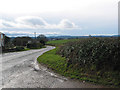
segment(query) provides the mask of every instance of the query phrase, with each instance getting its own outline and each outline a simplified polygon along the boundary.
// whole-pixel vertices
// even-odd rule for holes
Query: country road
[[[85,82],[69,79],[55,73],[45,67],[41,65],[38,65],[36,61],[37,57],[41,55],[45,52],[55,48],[56,47],[48,46],[45,48],[33,50],[25,51],[20,52],[6,53],[2,55],[2,63],[1,62],[0,64],[2,64],[2,69],[0,72],[2,72],[2,80],[1,79],[0,81],[2,81],[2,84],[1,88],[101,88],[104,86],[91,84]]]

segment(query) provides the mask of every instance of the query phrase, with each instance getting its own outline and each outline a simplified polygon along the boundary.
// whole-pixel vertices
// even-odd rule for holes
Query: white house
[[[4,36],[6,35],[0,32],[0,47],[3,46],[4,46]]]

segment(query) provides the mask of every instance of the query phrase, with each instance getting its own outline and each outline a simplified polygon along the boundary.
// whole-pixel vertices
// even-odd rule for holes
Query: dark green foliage
[[[74,42],[70,42],[61,47],[58,53],[67,58],[69,58],[69,64],[78,64],[79,67],[86,67],[90,68],[94,66],[94,69],[97,70],[105,70],[120,71],[120,59],[119,61],[118,57],[120,53],[120,46],[117,45],[120,45],[120,40],[117,39],[119,38],[86,38],[88,39],[84,39]]]
[[[32,41],[32,38],[28,37],[17,37],[13,39],[13,44],[16,46],[27,46],[25,45],[29,42],[27,41]]]
[[[5,35],[4,38],[4,46],[2,48],[3,51],[9,47],[10,46],[10,42],[11,38]]]
[[[4,43],[5,45],[9,43],[10,41],[10,37],[6,36],[4,38]]]
[[[5,36],[4,39],[5,46],[2,47],[2,49],[3,53],[8,52],[23,51],[25,51],[31,49],[39,49],[44,47],[46,46],[44,46],[47,39],[46,38],[44,35],[40,35],[37,40],[35,37],[35,39],[31,39],[33,38],[27,36],[21,37],[17,37],[11,40],[9,37]],[[42,41],[39,41],[40,40]]]
[[[40,41],[38,42],[44,45],[45,45],[45,44],[48,40],[46,36],[42,34],[37,37],[37,41]]]
[[[76,71],[86,76],[81,76],[80,74],[79,78],[81,79],[82,77],[86,77],[87,74],[87,79],[89,76],[89,78],[97,80],[96,82],[103,83],[105,83],[111,85],[119,86],[120,84],[120,61],[119,57],[120,53],[120,38],[113,37],[109,38],[94,38],[90,37],[90,38],[81,39],[78,41],[73,42],[69,42],[60,47],[60,49],[56,52],[61,55],[67,58],[67,66],[68,68],[73,67],[71,68],[75,70],[74,71],[78,70]]]
[[[33,49],[38,48],[42,48],[43,46],[43,44],[39,43],[34,43],[36,42],[27,44],[27,48]]]

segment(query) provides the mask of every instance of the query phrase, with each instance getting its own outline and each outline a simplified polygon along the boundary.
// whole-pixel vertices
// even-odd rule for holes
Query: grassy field
[[[95,53],[92,53],[97,55],[97,50],[103,50],[104,52],[105,45],[109,45],[106,48],[110,49],[108,54],[112,52],[110,51],[112,46],[115,47],[116,43],[115,45],[112,45],[113,43],[112,44],[108,42],[108,40],[104,40],[104,37],[102,43],[100,38],[100,40],[97,40],[99,39],[91,41],[91,39],[76,39],[63,40],[59,40],[49,41],[47,44],[53,45],[58,47],[54,49],[45,53],[42,55],[37,59],[39,63],[42,63],[53,69],[56,72],[67,77],[69,77],[73,79],[83,80],[89,82],[96,83],[104,85],[108,85],[112,87],[120,87],[119,76],[120,73],[117,70],[117,72],[103,71],[102,70],[96,71],[94,65],[92,67],[88,68],[87,66],[83,67],[81,67],[77,66],[81,63],[72,62],[71,63],[70,58],[72,58],[74,54],[77,55],[77,52],[80,50],[80,51],[82,54],[78,56],[85,55],[87,55],[83,53],[85,52],[85,51],[81,49],[77,49],[74,48],[77,47],[82,48],[82,47],[86,49],[86,53],[90,50],[88,49],[92,49],[94,48],[90,46],[94,44],[95,44]],[[70,57],[64,58],[66,57],[65,55],[66,53],[70,55]],[[70,41],[78,41],[80,40],[80,42],[73,43]],[[58,54],[56,53],[60,51],[60,49],[62,54]],[[74,58],[74,61],[77,60],[76,55]],[[64,46],[63,50],[60,48],[61,44],[63,48]],[[97,45],[100,45],[99,48],[97,49]],[[73,50],[71,52],[71,49],[76,49],[73,52]],[[117,42],[115,41],[114,41],[115,43]],[[99,44],[101,43],[102,45]],[[84,41],[86,40],[86,42]],[[105,42],[107,41],[107,43]],[[87,46],[87,49],[86,48]]]
[[[80,39],[67,39],[63,40],[55,40],[49,41],[45,44],[56,46],[59,46],[68,42],[74,41],[78,41]]]

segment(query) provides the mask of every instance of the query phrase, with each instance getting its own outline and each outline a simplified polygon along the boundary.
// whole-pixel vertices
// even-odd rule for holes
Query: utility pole
[[[36,38],[36,32],[34,32],[35,40]]]
[[[37,42],[36,39],[36,32],[34,32],[34,38],[35,38],[34,42],[36,43]]]

